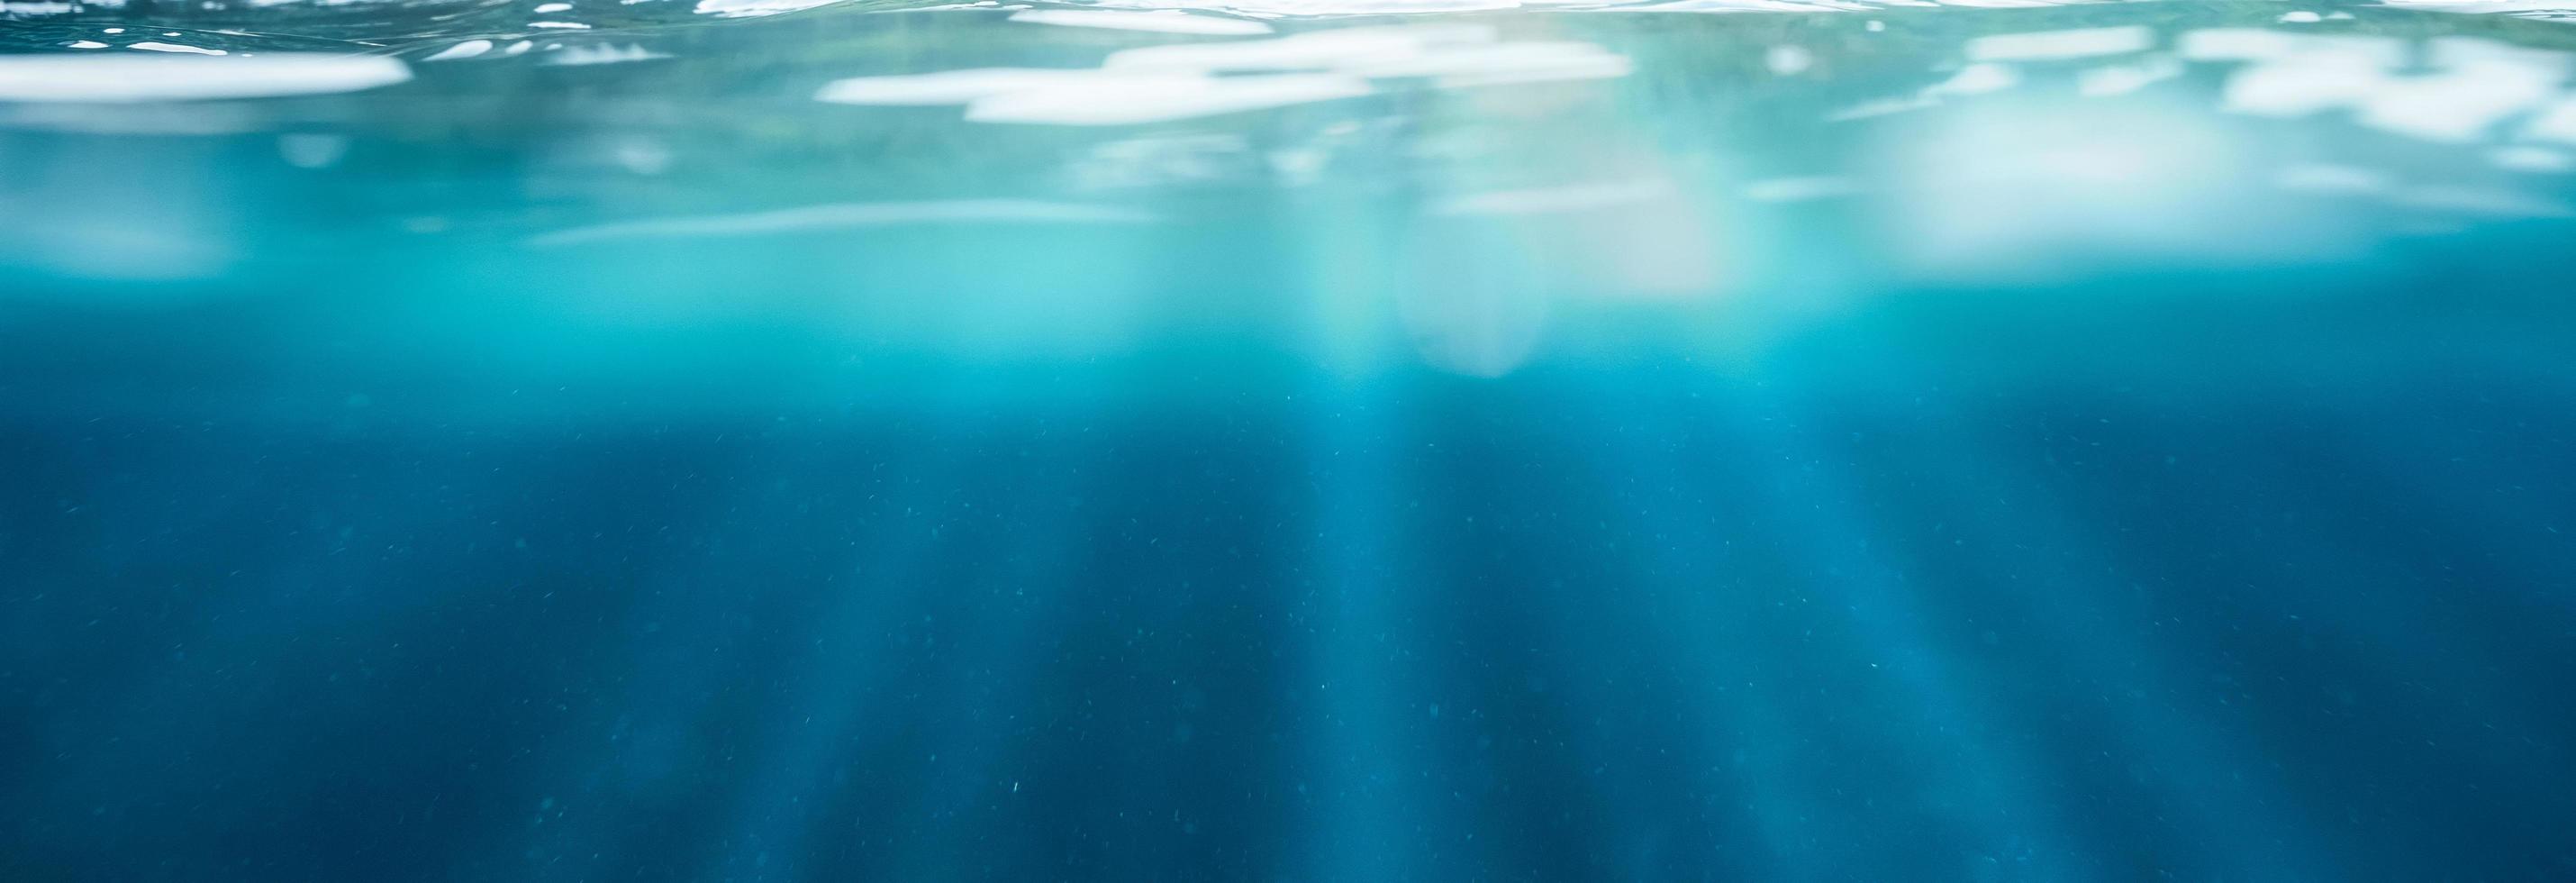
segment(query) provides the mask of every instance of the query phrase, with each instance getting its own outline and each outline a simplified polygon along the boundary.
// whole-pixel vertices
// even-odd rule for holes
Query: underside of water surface
[[[2576,22],[2545,2],[1874,3],[1857,0],[1279,0],[928,5],[887,0],[8,0],[0,3],[0,881],[2095,881],[2559,881],[2576,869]]]

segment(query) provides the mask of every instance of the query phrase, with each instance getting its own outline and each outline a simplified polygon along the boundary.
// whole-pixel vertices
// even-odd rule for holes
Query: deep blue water
[[[1183,13],[731,3],[129,5],[0,11],[0,881],[1236,880],[2545,881],[2576,878],[2576,229],[2576,34],[2543,7],[2160,2],[2013,9],[1726,3],[1647,9],[1205,4]]]

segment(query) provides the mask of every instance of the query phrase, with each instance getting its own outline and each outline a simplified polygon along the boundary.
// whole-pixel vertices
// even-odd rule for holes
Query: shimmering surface
[[[1,880],[2554,880],[2576,876],[2576,601],[2570,271],[2576,268],[2576,35],[2547,4],[1644,2],[1369,0],[936,6],[801,1],[9,3],[0,6],[0,875]]]

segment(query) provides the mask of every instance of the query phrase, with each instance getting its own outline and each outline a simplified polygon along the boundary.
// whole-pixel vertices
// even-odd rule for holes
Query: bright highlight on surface
[[[1098,69],[989,68],[841,79],[817,91],[817,101],[860,105],[966,105],[968,120],[1069,125],[1122,125],[1191,118],[1369,95],[1383,83],[1420,83],[1442,88],[1620,77],[1633,69],[1629,58],[1581,41],[1506,41],[1482,26],[1427,25],[1336,29],[1267,40],[1184,43],[1124,50],[1107,55]]]
[[[235,57],[177,55],[155,56],[86,55],[68,56],[0,56],[0,102],[118,103],[233,99],[340,93],[376,88],[410,80],[411,72],[400,60],[384,57],[285,53]]]
[[[1273,28],[1259,22],[1185,14],[1175,11],[1051,10],[1024,10],[1011,16],[1010,21],[1037,24],[1151,32],[1208,35],[1255,35],[1271,33]]]

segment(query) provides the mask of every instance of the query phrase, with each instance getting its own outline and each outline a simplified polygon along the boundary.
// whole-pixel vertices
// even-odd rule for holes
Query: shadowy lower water
[[[767,1],[8,3],[0,15],[0,871],[7,881],[1423,880],[2540,881],[2576,878],[2576,476],[2576,28],[2538,4],[2129,3],[2015,8],[1747,0],[1590,4],[1351,0],[1013,6]]]

